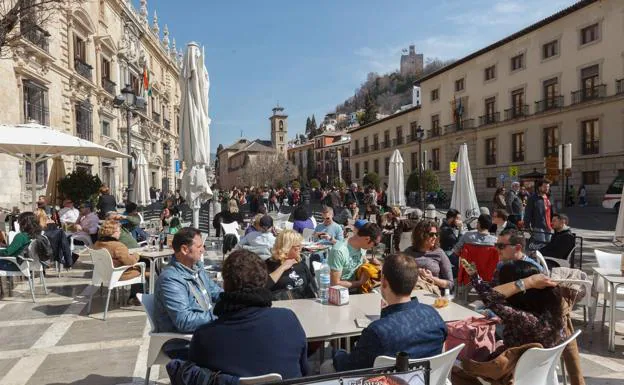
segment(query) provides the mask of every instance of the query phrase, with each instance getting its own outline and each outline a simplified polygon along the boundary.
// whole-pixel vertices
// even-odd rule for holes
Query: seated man
[[[440,229],[440,246],[447,254],[447,255],[451,253],[453,248],[458,241],[462,234],[463,225],[462,222],[462,217],[458,210],[454,209],[449,209],[446,214],[446,220],[442,222]]]
[[[494,246],[496,242],[496,236],[490,234],[489,230],[492,225],[492,220],[489,214],[481,214],[477,220],[477,230],[471,230],[462,235],[452,250],[454,254],[459,256],[464,244],[470,244],[488,246]]]
[[[539,250],[542,255],[565,260],[575,246],[575,237],[572,233],[570,227],[568,226],[569,220],[568,216],[564,214],[554,213],[552,219],[552,225],[554,232],[549,243]]]
[[[504,230],[511,229],[516,229],[517,227],[512,223],[508,219],[508,214],[506,210],[502,209],[497,209],[493,211],[492,220],[492,225],[490,228],[490,233],[499,236]]]
[[[410,359],[415,359],[433,356],[441,353],[447,333],[446,325],[436,310],[431,306],[422,304],[416,299],[410,300],[411,293],[418,279],[418,267],[414,258],[401,254],[387,256],[384,262],[381,281],[381,295],[388,305],[381,310],[381,317],[373,322],[363,330],[360,338],[352,352],[338,351],[333,360],[333,365],[336,371],[342,371],[369,368],[373,367],[375,358],[382,355],[395,356],[397,352],[407,352]]]
[[[315,229],[314,236],[318,239],[325,240],[332,243],[332,244],[336,244],[336,242],[344,240],[344,236],[342,227],[338,224],[333,221],[334,210],[330,207],[325,207],[322,211],[323,222],[318,224]]]
[[[265,260],[271,257],[272,250],[276,239],[272,232],[273,226],[273,219],[268,215],[263,215],[258,222],[258,228],[242,237],[236,246],[236,249],[245,249],[254,252],[264,260]]]
[[[118,238],[119,242],[125,245],[129,249],[138,248],[139,246],[136,240],[128,230],[125,226],[121,225],[126,218],[120,214],[114,211],[110,211],[106,213],[105,218],[107,220],[114,220],[120,222],[120,234]]]
[[[370,276],[362,273],[358,279],[356,272],[364,262],[364,257],[367,250],[376,246],[381,240],[381,229],[375,224],[371,223],[367,223],[358,228],[356,233],[348,239],[339,241],[330,249],[327,263],[330,268],[330,286],[339,285],[351,289],[358,289],[369,280]]]
[[[516,260],[522,260],[530,263],[536,266],[540,272],[544,270],[540,263],[528,256],[524,253],[525,241],[523,233],[517,230],[510,229],[508,230],[504,230],[499,236],[495,245],[498,250],[500,263],[497,265],[494,282],[498,282],[498,272],[504,263]]]
[[[80,214],[79,210],[75,208],[73,203],[71,199],[65,199],[63,202],[63,208],[59,210],[59,217],[61,224],[75,224],[77,221]]]
[[[86,202],[80,204],[80,215],[76,223],[75,228],[76,232],[73,236],[74,239],[82,242],[86,245],[90,245],[96,242],[99,224],[99,219],[97,215],[92,212],[92,207],[90,203]]]
[[[203,259],[204,248],[200,231],[194,228],[189,227],[182,229],[175,234],[172,242],[172,246],[175,254],[156,282],[155,291],[155,325],[158,332],[168,332],[189,334],[194,332],[197,328],[214,320],[213,312],[213,304],[217,299],[222,290],[216,283],[209,279],[203,267]],[[186,359],[188,352],[188,342],[176,340],[164,346],[165,352],[172,358]]]
[[[124,218],[121,222],[123,227],[128,231],[137,242],[145,241],[148,240],[149,236],[144,229],[140,227],[142,221],[141,217],[138,212],[138,207],[136,203],[132,202],[127,202],[125,209]]]

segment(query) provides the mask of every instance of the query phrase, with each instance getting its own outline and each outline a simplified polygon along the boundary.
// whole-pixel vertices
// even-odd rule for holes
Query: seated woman
[[[128,202],[125,208],[125,212],[123,215],[123,220],[121,220],[122,228],[127,230],[137,242],[140,242],[148,240],[149,236],[144,229],[141,228],[142,219],[138,212],[138,207],[136,203],[132,202]]]
[[[237,201],[234,199],[230,199],[226,208],[225,208],[219,213],[217,213],[213,219],[213,225],[215,229],[217,238],[221,233],[221,223],[230,224],[228,223],[238,222],[242,226],[243,222],[243,218],[239,210]]]
[[[283,230],[277,237],[271,258],[265,261],[270,277],[267,284],[267,288],[271,290],[273,300],[312,298],[316,298],[316,283],[307,265],[302,259],[300,254],[303,238],[299,233],[293,230]]]
[[[297,231],[298,233],[302,234],[304,229],[307,228],[314,230],[314,225],[311,218],[308,214],[307,209],[303,206],[299,206],[294,210],[293,215],[294,221],[293,226],[293,230]]]
[[[35,216],[40,226],[43,230],[43,233],[48,239],[53,252],[55,261],[63,264],[64,267],[68,269],[72,266],[75,261],[72,257],[70,242],[64,231],[60,229],[56,223],[47,216],[45,210],[39,208],[35,210]]]
[[[223,264],[222,273],[224,290],[214,308],[214,313],[219,319],[202,326],[195,331],[190,346],[189,359],[198,365],[211,370],[242,377],[255,376],[271,373],[280,373],[284,379],[296,378],[306,376],[309,372],[307,360],[307,345],[305,333],[295,314],[291,310],[280,308],[272,308],[271,292],[265,287],[268,276],[265,263],[254,253],[244,250],[236,250],[229,255]]]
[[[273,226],[273,219],[268,215],[264,215],[260,220],[258,224],[259,228],[255,231],[249,233],[241,238],[236,247],[238,249],[244,249],[249,250],[259,255],[264,260],[265,260],[271,257],[273,247],[276,239],[272,232]]]
[[[21,256],[25,248],[27,248],[33,238],[37,235],[41,234],[42,230],[40,225],[34,213],[32,212],[24,212],[18,215],[17,220],[20,228],[20,232],[16,234],[12,241],[6,249],[0,249],[0,256],[5,256],[16,257]],[[0,270],[11,271],[18,271],[19,269],[18,265],[10,261],[0,259]]]
[[[113,266],[117,267],[133,265],[139,261],[139,256],[134,254],[130,254],[127,246],[120,242],[119,238],[121,234],[121,226],[119,222],[115,220],[106,220],[99,229],[99,236],[97,241],[92,248],[97,249],[104,249],[108,250],[112,258]],[[142,292],[142,284],[132,284],[130,294],[129,303],[135,306],[141,306],[140,302],[136,297],[137,293]],[[140,276],[141,272],[139,266],[135,266],[126,270],[122,275],[120,280],[128,280]]]
[[[422,220],[416,224],[412,233],[412,245],[403,252],[415,258],[419,268],[419,275],[424,280],[435,285],[440,289],[452,290],[453,284],[452,268],[449,258],[439,246],[439,239],[438,226],[435,222],[428,220]]]
[[[401,224],[399,218],[401,214],[399,207],[392,207],[390,211],[378,217],[381,218],[381,223],[377,224],[382,228],[383,234],[383,243],[385,244],[387,254],[392,252],[390,248],[392,244],[394,252],[400,252],[400,240],[402,232]]]
[[[485,306],[500,318],[504,327],[503,332],[503,342],[506,349],[520,346],[531,343],[539,343],[545,348],[551,348],[561,343],[573,333],[569,319],[569,310],[588,293],[583,293],[566,286],[557,286],[557,283],[539,272],[538,268],[534,264],[520,260],[503,263],[499,273],[499,285],[493,288],[479,277],[475,269],[468,264],[463,264],[471,278],[472,285],[478,293]],[[574,340],[568,345],[563,355],[572,384],[584,383],[580,368],[580,361],[577,344]],[[490,358],[494,358],[505,349],[499,349]]]

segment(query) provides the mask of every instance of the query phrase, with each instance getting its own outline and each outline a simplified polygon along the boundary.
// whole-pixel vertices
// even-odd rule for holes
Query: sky
[[[269,115],[278,102],[288,115],[289,139],[304,131],[306,118],[314,113],[318,122],[354,92],[370,72],[386,73],[398,70],[402,49],[414,44],[418,53],[423,53],[426,61],[433,58],[448,59],[462,57],[573,4],[574,0],[314,0],[147,0],[150,23],[155,9],[158,15],[161,33],[166,23],[179,49],[192,40],[205,46],[207,68],[210,76],[209,108],[212,153],[220,143],[226,147],[242,136],[249,139],[270,139]]]

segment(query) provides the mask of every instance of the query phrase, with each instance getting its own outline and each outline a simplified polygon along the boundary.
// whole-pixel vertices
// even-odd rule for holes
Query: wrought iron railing
[[[22,36],[36,46],[49,53],[49,38],[50,34],[45,30],[39,26],[33,24],[31,25],[23,25],[22,28],[23,32]]]
[[[158,113],[154,111],[152,113],[152,120],[157,123],[160,124],[161,120],[161,115]]]
[[[520,106],[515,106],[509,109],[504,110],[505,120],[509,120],[516,119],[528,116],[529,114],[529,106],[527,105],[518,105]]]
[[[624,79],[620,79],[616,80],[616,94],[619,94],[624,93]]]
[[[564,98],[561,94],[560,96],[550,97],[543,100],[537,101],[535,103],[535,113],[541,113],[550,110],[555,109],[562,108],[564,104]]]
[[[582,151],[583,155],[599,154],[599,143],[598,139],[593,141],[587,141],[583,143],[582,144]]]
[[[489,114],[483,115],[479,117],[479,125],[482,126],[496,123],[500,121],[500,113],[498,112],[494,112]]]
[[[574,91],[572,93],[572,104],[576,104],[589,101],[598,99],[606,97],[606,85],[602,84],[603,85],[598,85],[591,87],[587,87],[580,90]]]
[[[101,78],[102,88],[110,94],[113,95],[115,95],[115,91],[116,83],[106,78]]]
[[[75,58],[74,61],[74,67],[77,73],[89,80],[92,80],[92,71],[93,67],[79,58]]]

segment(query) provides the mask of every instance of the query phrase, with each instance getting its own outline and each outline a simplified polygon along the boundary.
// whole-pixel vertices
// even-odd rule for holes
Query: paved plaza
[[[95,288],[89,286],[92,266],[88,258],[78,263],[71,271],[62,273],[60,278],[53,274],[47,277],[49,294],[45,296],[38,280],[36,288],[37,304],[32,304],[26,284],[21,282],[17,285],[11,297],[5,297],[0,304],[0,384],[27,385],[49,384],[96,385],[142,383],[145,375],[149,325],[141,307],[126,307],[112,299],[107,321],[102,321],[104,297],[96,292],[91,315],[87,315],[86,310],[89,295]],[[618,312],[619,322],[616,337],[616,353],[607,352],[607,328],[602,329],[599,322],[601,310],[599,307],[595,329],[583,325],[581,308],[574,313],[575,323],[583,332],[580,337],[583,370],[588,384],[621,384],[624,380],[624,312]],[[591,251],[596,247],[605,250],[617,251],[610,242],[612,233],[606,230],[615,226],[616,214],[597,208],[569,209],[573,227],[585,238],[583,270],[588,271],[596,264]],[[159,384],[170,383],[163,367],[152,370],[152,380]]]

